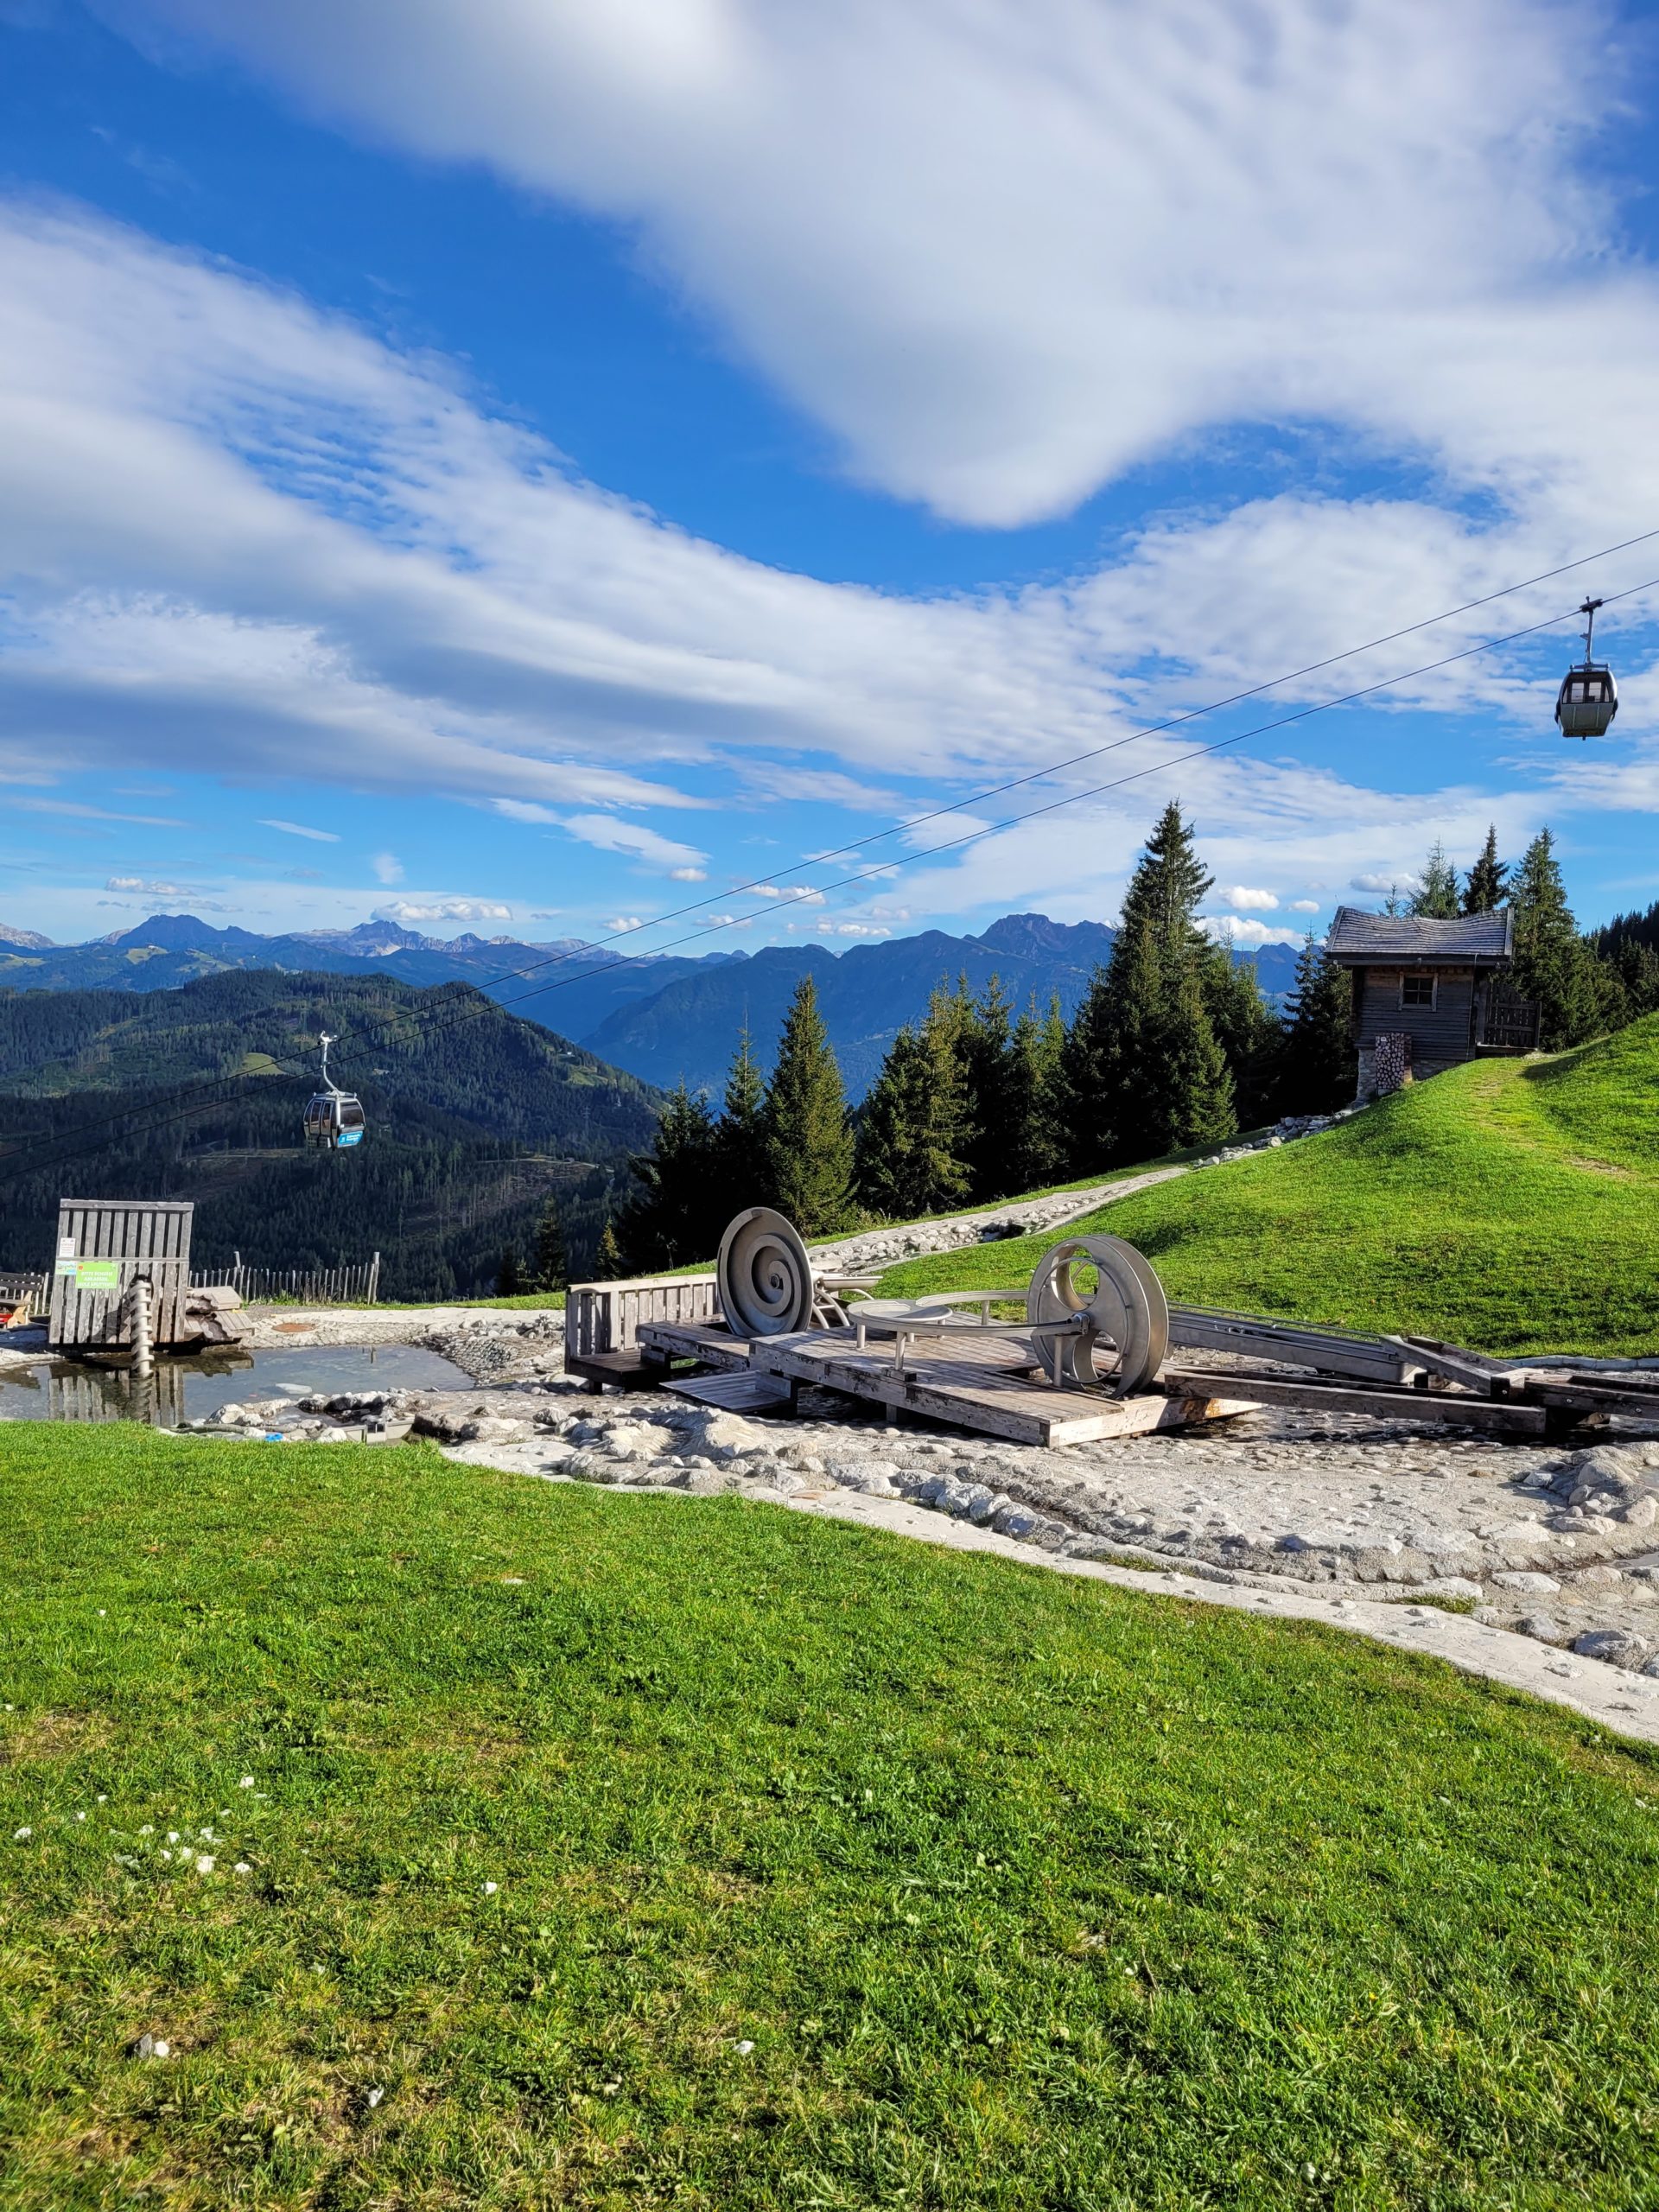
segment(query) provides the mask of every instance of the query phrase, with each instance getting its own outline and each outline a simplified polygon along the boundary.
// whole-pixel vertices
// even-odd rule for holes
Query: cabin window
[[[1433,1008],[1435,1003],[1436,977],[1431,974],[1408,974],[1402,978],[1400,1002],[1402,1007],[1418,1007]]]

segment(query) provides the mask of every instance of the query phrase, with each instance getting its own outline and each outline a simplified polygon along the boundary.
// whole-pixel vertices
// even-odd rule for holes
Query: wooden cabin
[[[1538,1008],[1515,993],[1510,981],[1513,956],[1513,915],[1510,909],[1451,918],[1382,915],[1339,906],[1327,942],[1332,957],[1352,974],[1358,1061],[1357,1097],[1364,1101],[1478,1058],[1524,1053],[1537,1047]]]

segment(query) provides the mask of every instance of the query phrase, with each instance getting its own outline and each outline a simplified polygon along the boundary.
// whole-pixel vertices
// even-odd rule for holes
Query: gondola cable
[[[1503,635],[1481,641],[1448,655],[1320,702],[1170,759],[1155,761],[1125,776],[1064,795],[1046,804],[976,828],[897,861],[884,861],[817,887],[804,889],[747,915],[724,917],[677,939],[658,951],[702,939],[748,921],[768,917],[794,905],[816,900],[826,892],[849,887],[950,851],[959,849],[994,835],[1144,779],[1236,747],[1254,738],[1338,708],[1558,626],[1581,608],[1557,613]],[[448,1020],[427,1019],[416,1013],[392,1017],[368,1033],[381,1037],[401,1026],[418,1026],[425,1037],[493,1011],[505,1011],[525,998],[534,997],[632,963],[626,955],[599,967],[584,969],[582,974],[536,985],[531,990],[505,1000],[486,999],[483,1004],[467,1004]],[[51,1157],[35,1157],[26,1154],[5,1160],[6,1173],[1,1179],[14,1180],[24,1173],[60,1165],[104,1148],[101,1144],[91,1144],[64,1152],[55,1151],[56,1140],[48,1140],[43,1150]],[[135,1134],[144,1135],[168,1126],[223,1101],[200,1096],[175,1114],[137,1124]],[[209,1079],[212,1085],[232,1081],[245,1088],[249,1083],[292,1079],[286,1071],[275,1069],[235,1077]],[[1602,603],[1610,604],[1659,588],[1658,576],[1617,594],[1608,594]],[[117,1114],[96,1124],[81,1124],[69,1135],[75,1135],[90,1127],[108,1127],[127,1117]],[[1096,753],[1116,750],[1128,739],[1096,749]],[[503,981],[533,971],[525,970],[508,971]],[[942,814],[960,810],[953,808],[938,810]],[[1027,783],[1038,779],[1031,777],[1017,780]],[[1337,658],[1353,657],[1349,654],[1332,657]],[[1150,730],[1135,735],[1154,734]],[[1427,622],[1413,628],[1430,626]],[[1370,649],[1360,646],[1356,652]]]

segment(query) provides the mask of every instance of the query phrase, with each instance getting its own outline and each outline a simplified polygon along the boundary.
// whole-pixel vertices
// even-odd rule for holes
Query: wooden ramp
[[[790,1383],[778,1376],[752,1369],[694,1376],[670,1381],[662,1386],[669,1393],[698,1403],[734,1412],[781,1412],[791,1408],[795,1394]]]
[[[881,1405],[891,1413],[906,1412],[1027,1444],[1056,1446],[1166,1429],[1251,1410],[1250,1402],[1211,1396],[1140,1395],[1122,1400],[1052,1387],[1033,1368],[1030,1342],[1018,1332],[970,1327],[951,1330],[904,1345],[902,1360],[888,1346],[861,1348],[850,1331],[813,1332],[755,1340],[749,1349],[754,1367],[799,1386],[825,1388]]]

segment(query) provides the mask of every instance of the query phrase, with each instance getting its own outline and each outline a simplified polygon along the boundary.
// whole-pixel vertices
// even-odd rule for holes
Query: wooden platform
[[[1251,1401],[1202,1395],[1143,1395],[1121,1400],[1056,1388],[1032,1376],[1030,1345],[1003,1332],[969,1327],[911,1346],[900,1365],[887,1348],[860,1350],[850,1332],[815,1332],[755,1340],[750,1350],[755,1367],[799,1385],[825,1388],[882,1405],[893,1413],[907,1412],[1027,1444],[1058,1446],[1147,1433],[1249,1411]]]
[[[734,1337],[723,1321],[706,1316],[683,1320],[650,1320],[638,1324],[637,1340],[640,1352],[654,1367],[655,1376],[660,1381],[664,1367],[675,1359],[696,1360],[702,1365],[725,1371],[745,1371],[749,1368],[751,1347],[748,1339]]]
[[[792,1408],[796,1387],[779,1376],[752,1369],[691,1376],[671,1381],[662,1386],[669,1393],[694,1402],[734,1412],[784,1412]]]

